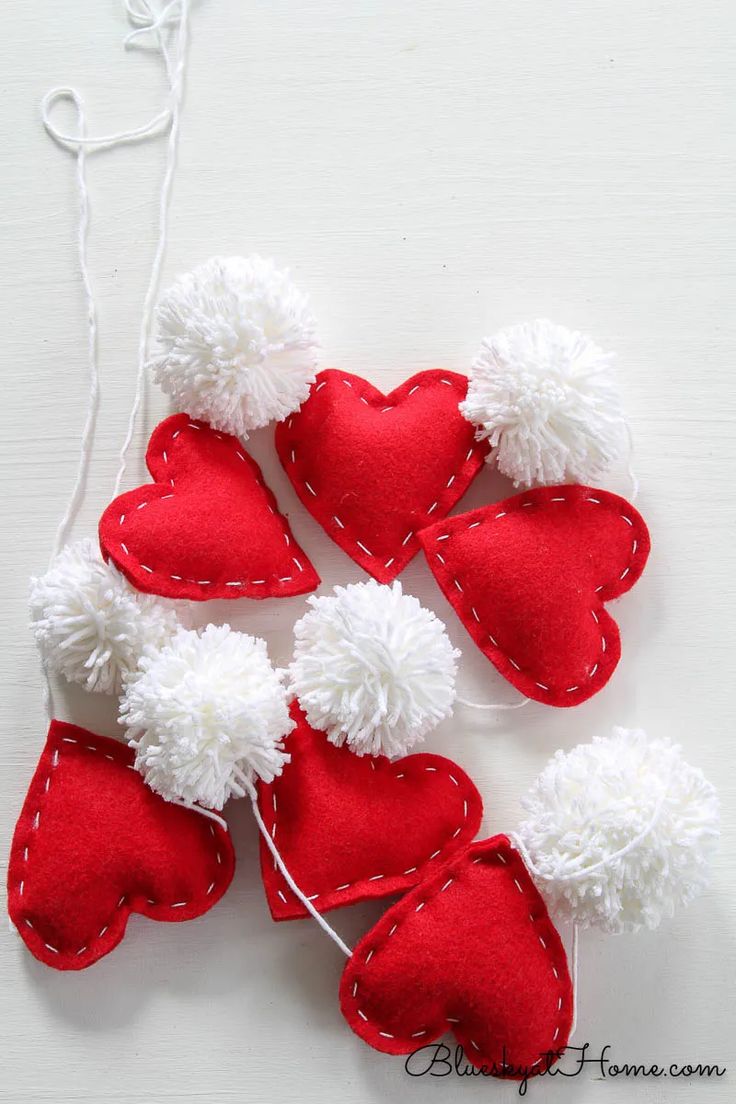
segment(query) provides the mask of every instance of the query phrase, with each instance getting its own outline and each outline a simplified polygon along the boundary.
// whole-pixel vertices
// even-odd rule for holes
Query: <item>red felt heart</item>
[[[642,574],[651,546],[646,525],[637,511],[625,500],[608,492],[577,485],[537,488],[430,527],[418,534],[428,562],[444,594],[479,647],[503,676],[528,697],[554,706],[572,706],[588,699],[605,685],[619,661],[621,648],[618,627],[602,604],[628,591]]]
[[[543,1071],[565,1047],[572,1023],[573,995],[562,942],[520,856],[502,835],[471,845],[464,853],[430,875],[385,914],[355,948],[343,974],[340,987],[341,1010],[354,1032],[375,1049],[391,1054],[411,1053],[452,1029],[471,1063],[498,1077],[519,1078]]]
[[[132,765],[134,754],[128,746],[70,724],[53,720],[12,839],[8,874],[9,916],[34,957],[59,970],[83,969],[111,951],[122,940],[131,911],[159,920],[184,921],[205,913],[225,894],[234,873],[234,856],[229,834],[216,823],[199,814],[167,802],[153,792]]]
[[[346,746],[334,747],[323,733],[312,729],[296,704],[291,711],[297,725],[285,742],[292,761],[272,784],[259,784],[259,806],[264,819],[295,882],[321,912],[367,899],[401,892],[416,884],[425,872],[453,855],[477,834],[482,814],[482,801],[474,784],[454,762],[434,754],[414,754],[391,763],[386,757],[357,756]],[[263,840],[261,844],[261,871],[269,907],[275,921],[307,916],[306,910],[287,886]]]
[[[334,370],[321,371],[301,409],[276,428],[276,447],[282,463],[303,504],[337,545],[378,581],[386,583],[397,577],[418,550],[417,531],[452,510],[484,463],[487,446],[475,441],[473,427],[460,415],[457,404],[466,397],[467,377],[436,369],[417,374],[386,396],[361,377]]]
[[[106,508],[99,525],[100,543],[105,558],[110,558],[137,589],[171,598],[191,599],[288,597],[314,590],[321,580],[295,539],[257,465],[234,437],[213,430],[181,413],[165,420],[153,431],[145,459],[155,482],[119,496]]]

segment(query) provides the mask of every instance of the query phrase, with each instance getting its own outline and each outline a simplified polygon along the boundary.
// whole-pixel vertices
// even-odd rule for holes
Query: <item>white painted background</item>
[[[536,706],[491,720],[462,710],[427,742],[468,769],[486,798],[488,832],[516,826],[521,796],[551,753],[620,723],[674,736],[721,789],[727,832],[710,893],[653,935],[582,937],[579,1040],[611,1045],[620,1060],[734,1062],[733,619],[736,605],[733,484],[736,428],[733,323],[734,15],[730,0],[452,0],[397,4],[384,0],[200,0],[194,14],[190,74],[165,280],[215,253],[262,251],[289,265],[313,298],[327,365],[363,374],[386,389],[425,367],[465,370],[483,334],[541,314],[586,330],[619,353],[620,378],[636,436],[642,508],[655,545],[644,579],[617,607],[625,653],[611,684],[591,702],[567,712]],[[311,922],[272,924],[257,876],[256,831],[244,807],[230,814],[239,863],[233,888],[209,916],[177,927],[132,918],[124,944],[90,971],[62,976],[35,962],[12,935],[0,932],[0,1098],[9,1102],[321,1102],[513,1100],[515,1087],[491,1081],[409,1081],[400,1060],[374,1053],[350,1033],[337,1010],[340,955]],[[72,81],[83,90],[95,130],[143,122],[164,91],[155,58],[119,47],[126,28],[119,0],[2,3],[3,316],[2,542],[0,810],[2,858],[45,735],[37,661],[26,627],[26,579],[44,565],[75,467],[86,394],[82,295],[74,261],[73,164],[42,134],[36,107],[47,87]],[[91,256],[100,303],[103,401],[90,484],[76,535],[90,534],[109,498],[132,391],[138,319],[154,238],[155,197],[164,156],[161,142],[96,157],[90,165],[93,212]],[[582,1079],[534,1085],[536,1099],[595,1102],[732,1100],[732,1083],[594,1083]],[[362,576],[305,515],[275,459],[270,431],[254,436],[251,448],[327,586]],[[461,693],[493,701],[514,693],[479,656],[418,559],[403,575],[406,587],[439,612],[463,652]],[[276,661],[289,658],[290,632],[303,598],[210,611],[267,638]],[[66,691],[61,715],[111,735],[116,731],[112,703]],[[332,914],[343,936],[354,941],[381,912],[380,904]],[[501,496],[507,488],[485,472],[464,503],[471,506]],[[144,429],[139,430],[128,487],[143,479]],[[151,389],[144,420],[149,431],[166,407]],[[625,491],[621,472],[605,484]]]

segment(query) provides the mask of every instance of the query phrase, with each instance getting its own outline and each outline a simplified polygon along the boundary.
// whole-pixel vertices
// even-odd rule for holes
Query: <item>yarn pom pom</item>
[[[31,627],[45,664],[71,682],[80,684],[88,690],[112,694],[120,693],[123,677],[135,668],[145,645],[160,646],[175,632],[179,624],[173,608],[160,599],[136,592],[114,566],[103,561],[97,544],[87,539],[64,547],[44,575],[31,580],[30,599]]]
[[[281,740],[295,727],[288,710],[282,675],[271,666],[264,641],[222,626],[209,625],[201,631],[181,629],[164,647],[148,649],[137,670],[127,678],[120,706],[120,723],[127,727],[127,740],[137,750],[135,765],[152,789],[168,800],[177,799],[220,810],[231,795],[243,796],[242,778],[252,782],[254,775],[270,783],[288,761]]]
[[[555,914],[584,926],[596,926],[608,932],[636,931],[642,927],[653,929],[678,906],[689,903],[707,885],[708,863],[720,831],[717,793],[700,770],[689,765],[682,757],[680,748],[665,739],[649,739],[643,731],[615,728],[611,737],[599,737],[566,753],[558,751],[541,774],[523,803],[528,815],[518,832],[540,876],[539,885]]]
[[[157,308],[159,353],[151,362],[154,378],[180,411],[209,423],[213,428],[245,438],[250,431],[286,417],[303,403],[315,378],[317,360],[314,321],[308,309],[307,299],[293,284],[287,272],[276,269],[272,261],[256,257],[213,258],[189,273],[179,277],[163,296]]]
[[[324,730],[332,743],[339,746],[345,743],[357,754],[382,754],[393,758],[403,755],[451,712],[455,696],[456,661],[460,653],[452,647],[443,623],[412,596],[403,594],[399,581],[389,587],[372,581],[335,588],[334,595],[310,597],[311,610],[295,624],[295,656],[289,670],[291,687],[313,728]]]
[[[518,485],[591,482],[622,453],[626,438],[626,424],[612,369],[613,354],[606,353],[584,335],[542,319],[533,323],[517,325],[485,340],[472,368],[467,397],[459,406],[464,417],[476,426],[476,438],[490,441],[489,463],[495,461],[500,471]]]

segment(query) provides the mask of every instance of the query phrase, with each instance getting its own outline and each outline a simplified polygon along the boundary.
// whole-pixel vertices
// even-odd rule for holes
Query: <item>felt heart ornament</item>
[[[271,784],[259,784],[259,806],[264,821],[294,881],[320,912],[406,890],[417,883],[425,873],[448,859],[477,835],[482,813],[482,800],[474,784],[456,764],[442,756],[420,753],[391,762],[385,756],[357,756],[345,745],[336,748],[322,733],[310,727],[298,705],[292,705],[292,715],[297,725],[285,742],[291,761]],[[286,920],[307,916],[306,910],[287,885],[265,842],[261,840],[261,873],[270,910],[274,920]]]
[[[28,948],[37,959],[60,970],[82,970],[110,952],[123,938],[129,914],[135,912],[156,920],[185,921],[205,913],[225,894],[234,873],[234,856],[229,834],[214,821],[198,813],[164,801],[148,787],[133,766],[134,752],[126,745],[54,719],[24,803],[13,837],[8,872],[9,915]]]
[[[553,706],[573,706],[588,699],[606,684],[621,657],[619,629],[603,604],[629,590],[641,575],[649,555],[650,539],[644,520],[626,500],[608,492],[574,484],[534,489],[431,526],[418,534],[428,562],[441,588],[475,642],[503,676],[528,697]]]
[[[319,577],[294,537],[258,467],[236,439],[179,413],[163,421],[152,433],[145,459],[155,482],[118,496],[105,510],[99,524],[100,545],[105,558],[111,560],[137,589],[169,598],[190,599],[287,597],[311,591],[319,584]]]
[[[411,1053],[451,1030],[463,1048],[469,1062],[495,1076],[522,1079],[548,1068],[565,1048],[572,1022],[573,994],[563,946],[521,858],[503,835],[473,844],[459,856],[432,873],[387,912],[356,946],[340,981],[340,1009],[354,1032],[375,1049],[391,1054]]]
[[[386,396],[362,378],[335,369],[319,372],[309,396],[298,411],[277,426],[275,438],[278,455],[301,501],[335,543],[376,580],[385,584],[397,577],[419,549],[418,530],[449,514],[483,465],[488,446],[475,440],[473,428],[460,413],[457,404],[466,397],[467,377],[437,369],[417,374]]]

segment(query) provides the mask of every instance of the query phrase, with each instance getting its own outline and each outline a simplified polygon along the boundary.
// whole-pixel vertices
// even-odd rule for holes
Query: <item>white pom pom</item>
[[[218,429],[245,438],[250,431],[286,417],[303,403],[315,378],[317,360],[314,321],[308,309],[307,299],[293,284],[287,272],[276,269],[272,261],[256,257],[214,258],[179,278],[163,296],[157,308],[160,354],[150,361],[155,380],[174,401],[177,409]]]
[[[456,661],[460,654],[451,644],[442,622],[413,596],[403,594],[399,581],[388,587],[373,581],[336,588],[334,595],[309,598],[312,609],[295,625],[295,656],[289,670],[291,687],[312,726],[324,731],[337,747],[345,743],[357,754],[381,754],[391,757],[402,756],[451,712],[455,696]]]
[[[167,799],[178,799],[220,810],[231,795],[242,796],[241,776],[272,781],[288,760],[281,741],[293,728],[282,680],[284,675],[271,666],[264,641],[222,626],[208,625],[202,632],[182,629],[163,647],[146,651],[137,671],[127,678],[120,708],[120,723],[127,726],[127,740],[137,751],[135,763],[150,787]]]
[[[514,326],[485,341],[473,364],[467,396],[459,407],[466,419],[477,426],[476,438],[488,440],[495,451],[489,455],[489,462],[495,461],[500,471],[519,485],[591,482],[622,453],[626,439],[626,424],[612,369],[613,354],[605,353],[586,336],[542,319],[533,323]]]
[[[541,876],[538,883],[556,916],[610,932],[634,931],[644,926],[653,929],[679,905],[688,904],[707,884],[709,860],[720,832],[717,792],[700,771],[684,761],[679,747],[664,739],[649,739],[643,731],[617,728],[610,737],[599,737],[566,753],[559,750],[547,765],[523,803],[528,815],[518,832]],[[574,873],[598,866],[580,878]],[[627,853],[611,858],[628,847]]]
[[[105,563],[96,544],[87,539],[63,548],[46,573],[31,580],[30,602],[31,626],[41,654],[48,667],[64,676],[68,681],[81,684],[88,690],[112,694],[120,692],[123,676],[134,669],[145,646],[163,644],[178,627],[178,620],[172,607],[163,600],[136,592],[112,564]]]

